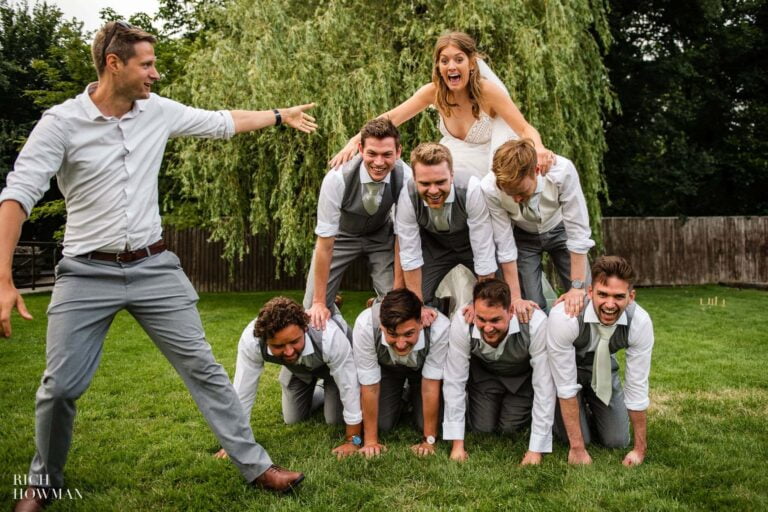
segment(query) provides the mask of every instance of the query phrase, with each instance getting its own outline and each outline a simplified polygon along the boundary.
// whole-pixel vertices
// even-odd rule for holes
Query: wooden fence
[[[715,283],[768,284],[768,217],[699,217],[683,219],[668,217],[639,218],[629,217],[603,218],[603,230],[607,253],[624,256],[633,264],[639,277],[638,285],[681,285]],[[228,263],[221,259],[222,244],[207,242],[208,234],[202,229],[176,230],[166,226],[164,236],[170,248],[178,254],[185,270],[199,291],[240,291],[304,289],[305,275],[285,276],[278,280],[274,278],[276,261],[272,253],[273,241],[267,236],[249,238],[250,255],[234,266],[234,280],[230,280]],[[364,264],[358,262],[346,274],[341,288],[348,290],[370,290],[372,287]]]

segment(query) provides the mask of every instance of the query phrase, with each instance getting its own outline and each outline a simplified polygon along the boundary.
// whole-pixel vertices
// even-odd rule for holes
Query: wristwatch
[[[585,285],[584,281],[576,279],[571,281],[571,287],[577,289],[584,289]]]
[[[351,443],[355,446],[358,447],[362,446],[363,443],[361,437],[358,435],[354,435],[349,438],[348,437],[347,442]]]
[[[428,436],[424,436],[422,442],[425,442],[430,445],[434,445],[436,443],[436,439],[434,436],[430,435]]]

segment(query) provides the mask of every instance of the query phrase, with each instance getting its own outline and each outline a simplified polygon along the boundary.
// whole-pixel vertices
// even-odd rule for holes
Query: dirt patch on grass
[[[726,388],[721,390],[709,391],[650,392],[651,403],[649,413],[660,416],[673,418],[678,415],[682,404],[690,400],[700,401],[707,404],[717,403],[729,411],[749,416],[758,416],[768,418],[768,390],[752,388]]]

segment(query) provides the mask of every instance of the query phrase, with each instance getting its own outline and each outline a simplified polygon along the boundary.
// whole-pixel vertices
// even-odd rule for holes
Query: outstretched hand
[[[282,110],[281,114],[283,118],[283,123],[293,128],[306,133],[311,133],[315,131],[318,126],[315,122],[315,118],[306,113],[305,111],[315,107],[315,103],[301,105],[295,106]]]
[[[10,337],[12,332],[11,325],[11,317],[14,307],[18,311],[21,317],[27,320],[33,320],[32,316],[28,311],[21,295],[12,283],[7,282],[0,285],[0,334],[6,338]]]

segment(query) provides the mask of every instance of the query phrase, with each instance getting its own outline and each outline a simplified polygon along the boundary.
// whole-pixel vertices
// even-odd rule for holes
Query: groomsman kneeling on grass
[[[285,424],[293,424],[308,418],[313,411],[323,405],[326,424],[346,424],[346,441],[331,451],[340,459],[355,453],[361,445],[362,415],[360,405],[360,391],[350,342],[340,327],[330,320],[323,331],[310,327],[308,315],[300,304],[286,297],[275,297],[265,304],[256,318],[246,326],[239,341],[234,384],[246,415],[249,419],[265,361],[282,365],[278,379],[282,388],[282,411]],[[219,458],[226,458],[226,452],[222,449],[215,455]],[[323,387],[317,385],[319,379],[323,379]]]
[[[634,448],[623,458],[623,464],[628,466],[642,464],[646,453],[646,410],[649,404],[649,375],[654,338],[652,322],[647,312],[634,302],[634,271],[627,261],[617,256],[604,256],[597,259],[592,267],[593,284],[589,287],[588,302],[584,310],[576,318],[566,315],[564,304],[559,304],[551,311],[547,325],[547,342],[551,368],[559,399],[559,410],[556,414],[555,433],[562,439],[566,434],[570,445],[568,460],[570,464],[590,464],[592,460],[585,447],[591,441],[593,431],[602,444],[609,448],[626,447],[629,443],[629,419],[634,430]],[[626,348],[625,384],[622,392],[615,353]]]
[[[552,427],[556,398],[547,355],[546,338],[546,316],[541,310],[534,310],[528,324],[519,323],[513,312],[510,290],[507,284],[497,278],[476,283],[473,290],[474,321],[468,324],[462,311],[455,312],[452,320],[450,342],[445,368],[443,389],[445,402],[443,437],[454,442],[449,458],[462,462],[469,457],[464,444],[465,416],[472,431],[512,433],[531,425],[529,448],[522,461],[523,465],[541,463],[542,453],[550,453],[552,449]]]
[[[440,405],[440,390],[450,327],[449,319],[439,312],[429,327],[423,328],[421,320],[422,303],[416,294],[407,289],[397,289],[388,293],[382,301],[363,311],[357,318],[353,332],[354,355],[362,394],[364,433],[364,443],[359,452],[367,457],[379,456],[387,448],[379,442],[378,432],[390,430],[396,423],[403,406],[404,387],[407,381],[410,387],[410,398],[417,427],[423,431],[422,441],[410,447],[417,456],[434,455]]]

